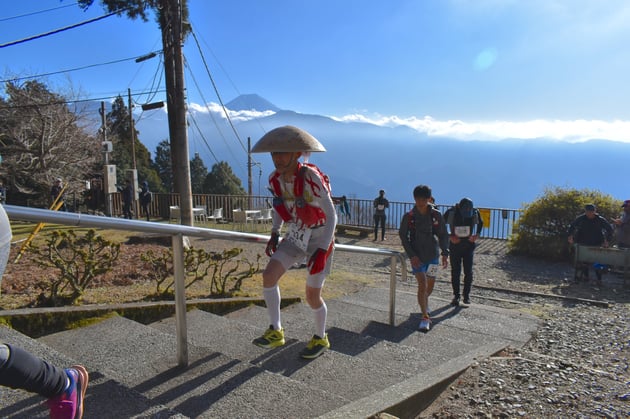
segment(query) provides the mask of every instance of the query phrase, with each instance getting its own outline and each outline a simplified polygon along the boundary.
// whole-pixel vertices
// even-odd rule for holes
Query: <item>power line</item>
[[[205,68],[214,90],[220,103],[228,122],[241,146],[246,153],[248,153],[247,149],[243,143],[237,131],[234,126],[220,95],[217,87],[211,74],[208,66],[200,46],[194,30],[193,31],[192,24],[190,28],[190,33],[192,34],[200,54]]]
[[[10,79],[0,80],[0,83],[15,82],[29,79],[45,77],[53,75],[76,71],[83,70],[89,68],[114,64],[137,59],[142,56],[138,56],[101,63],[92,64],[80,67],[78,67],[46,73],[41,74],[14,78]],[[161,53],[161,51],[153,51],[156,53]]]
[[[26,108],[36,106],[50,106],[74,104],[80,103],[102,101],[119,98],[118,97],[122,97],[122,94],[118,94],[114,96],[109,96],[93,98],[82,99],[62,101],[58,101],[42,103],[37,103],[22,105],[0,106],[0,110],[7,109],[15,109]],[[145,92],[133,93],[132,96],[136,96],[150,94],[160,93],[164,93],[167,91],[165,89],[159,90]]]
[[[10,17],[0,19],[0,22],[26,17],[31,16],[38,14],[44,13],[69,7],[73,7],[77,6],[78,2],[74,4],[68,4],[66,5],[53,8],[46,9],[38,11]]]
[[[33,40],[44,37],[78,27],[115,15],[119,14],[125,10],[130,9],[127,7],[110,13],[105,15],[94,18],[68,26],[61,28],[48,32],[36,35],[26,38],[19,40],[9,42],[4,44],[0,44],[0,48],[4,48]]]

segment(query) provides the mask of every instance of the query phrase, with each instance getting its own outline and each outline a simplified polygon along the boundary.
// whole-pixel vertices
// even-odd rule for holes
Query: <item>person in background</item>
[[[50,199],[51,205],[55,204],[58,208],[58,211],[66,211],[66,208],[64,198],[64,189],[63,184],[61,178],[57,178],[51,188],[50,193]]]
[[[442,265],[445,269],[448,265],[448,235],[443,216],[430,202],[432,194],[431,188],[425,185],[420,185],[414,188],[413,194],[415,205],[411,210],[403,216],[399,230],[399,236],[406,253],[410,259],[412,267],[412,272],[415,276],[418,283],[417,298],[422,314],[422,319],[419,325],[419,331],[428,332],[431,326],[431,321],[429,311],[429,297],[432,292],[435,283],[441,248]]]
[[[622,205],[623,212],[620,218],[612,220],[615,227],[617,247],[622,248],[630,248],[630,200],[625,200]]]
[[[270,259],[263,273],[263,295],[270,321],[270,326],[261,337],[254,339],[253,344],[263,348],[273,348],[286,344],[281,321],[279,280],[292,265],[307,258],[306,301],[312,310],[315,326],[314,335],[300,354],[301,358],[312,359],[318,357],[331,346],[326,332],[327,306],[322,297],[322,289],[327,275],[331,269],[337,216],[330,192],[329,179],[314,166],[298,161],[305,153],[325,151],[323,145],[306,131],[290,126],[283,126],[267,132],[252,148],[253,153],[270,152],[275,169],[268,179],[273,196],[272,232],[265,251]],[[282,225],[287,225],[287,230],[281,242],[279,241]]]
[[[571,224],[568,231],[568,243],[572,245],[575,244],[587,246],[595,246],[608,247],[613,235],[613,228],[607,220],[596,212],[596,206],[593,204],[587,204],[584,208],[585,212],[577,217]],[[585,280],[589,280],[589,264],[583,264],[581,271],[581,278]],[[595,269],[597,280],[601,281],[603,272],[599,269]]]
[[[127,180],[125,187],[118,187],[118,189],[121,194],[122,201],[123,207],[122,206],[123,215],[125,219],[132,219],[133,217],[132,208],[133,200],[133,188],[130,180]]]
[[[149,189],[149,185],[146,180],[142,182],[141,190],[139,195],[139,199],[142,210],[144,212],[147,221],[150,221],[149,206],[152,200],[152,194]]]
[[[460,303],[460,278],[463,264],[464,275],[463,304],[470,305],[470,295],[473,279],[473,257],[477,239],[483,227],[483,221],[478,211],[473,205],[473,201],[468,198],[462,198],[459,203],[447,210],[444,215],[444,218],[449,230],[449,253],[451,268],[451,283],[454,297],[451,303],[452,306],[457,307]]]
[[[379,191],[379,196],[375,199],[373,204],[374,208],[374,241],[376,241],[378,237],[378,229],[380,223],[381,229],[381,241],[385,240],[386,216],[386,209],[389,208],[389,202],[385,197],[385,193],[384,189]]]
[[[38,394],[48,399],[47,403],[51,419],[80,419],[83,415],[83,403],[89,379],[88,371],[82,365],[75,365],[66,369],[59,368],[10,343],[0,342],[0,385],[15,389],[19,389]],[[0,278],[2,277],[8,261],[12,236],[10,223],[4,208],[0,204]]]

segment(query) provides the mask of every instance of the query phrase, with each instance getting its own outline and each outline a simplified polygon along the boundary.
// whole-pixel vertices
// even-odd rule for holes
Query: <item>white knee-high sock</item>
[[[263,288],[263,296],[267,307],[267,311],[270,319],[270,324],[273,326],[274,330],[281,330],[280,300],[281,301],[280,291],[277,283],[274,287],[268,288]]]
[[[313,310],[315,321],[315,330],[316,328],[315,334],[320,337],[324,337],[325,335],[327,315],[327,307],[324,301],[321,307]]]

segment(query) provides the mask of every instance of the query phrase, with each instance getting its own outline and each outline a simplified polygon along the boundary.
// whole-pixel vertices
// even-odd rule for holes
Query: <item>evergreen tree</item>
[[[153,166],[160,180],[162,190],[169,193],[173,191],[173,182],[172,165],[169,140],[163,140],[157,145],[155,155],[155,161]]]
[[[208,175],[203,185],[203,189],[204,193],[226,195],[246,195],[247,193],[241,184],[241,180],[236,176],[227,162],[223,161],[212,165],[212,169]]]
[[[129,109],[125,104],[123,98],[119,95],[112,105],[112,109],[106,116],[106,123],[108,131],[108,138],[113,142],[113,148],[110,163],[117,165],[117,176],[120,184],[125,182],[120,181],[125,178],[126,170],[134,168],[134,150],[135,152],[135,162],[138,173],[138,182],[147,181],[152,190],[158,192],[163,190],[162,183],[158,174],[154,169],[148,149],[141,143],[138,137],[138,131],[134,128],[132,134],[132,123]]]
[[[207,167],[205,165],[202,159],[200,158],[199,153],[195,153],[194,158],[190,161],[191,179],[191,186],[193,194],[202,194],[204,189],[204,182],[208,173]]]
[[[235,175],[227,162],[223,161],[213,165],[210,173],[206,176],[203,189],[204,193],[213,194],[240,195],[245,195],[246,192],[242,185],[240,178]]]

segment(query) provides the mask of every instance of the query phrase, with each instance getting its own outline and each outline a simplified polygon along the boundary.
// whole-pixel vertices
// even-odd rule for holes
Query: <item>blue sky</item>
[[[202,51],[191,36],[185,45],[188,97],[191,107],[218,100],[202,58],[202,53],[224,103],[243,93],[256,93],[283,109],[388,125],[405,124],[432,135],[444,135],[460,139],[545,138],[575,142],[593,138],[630,142],[630,119],[628,110],[630,62],[630,2],[623,0],[513,0],[320,0],[304,1],[288,0],[258,1],[189,0],[190,20]],[[131,59],[162,48],[157,22],[132,21],[125,17],[110,17],[71,30],[0,48],[0,76],[3,80],[88,67],[84,69],[47,76],[44,81],[57,91],[74,92],[82,97],[97,99],[113,96],[164,89],[159,57],[139,64]],[[4,3],[0,14],[0,44],[6,44],[91,19],[106,14],[98,3],[84,13],[70,0],[23,0]],[[139,104],[164,99],[163,91],[134,98]]]

